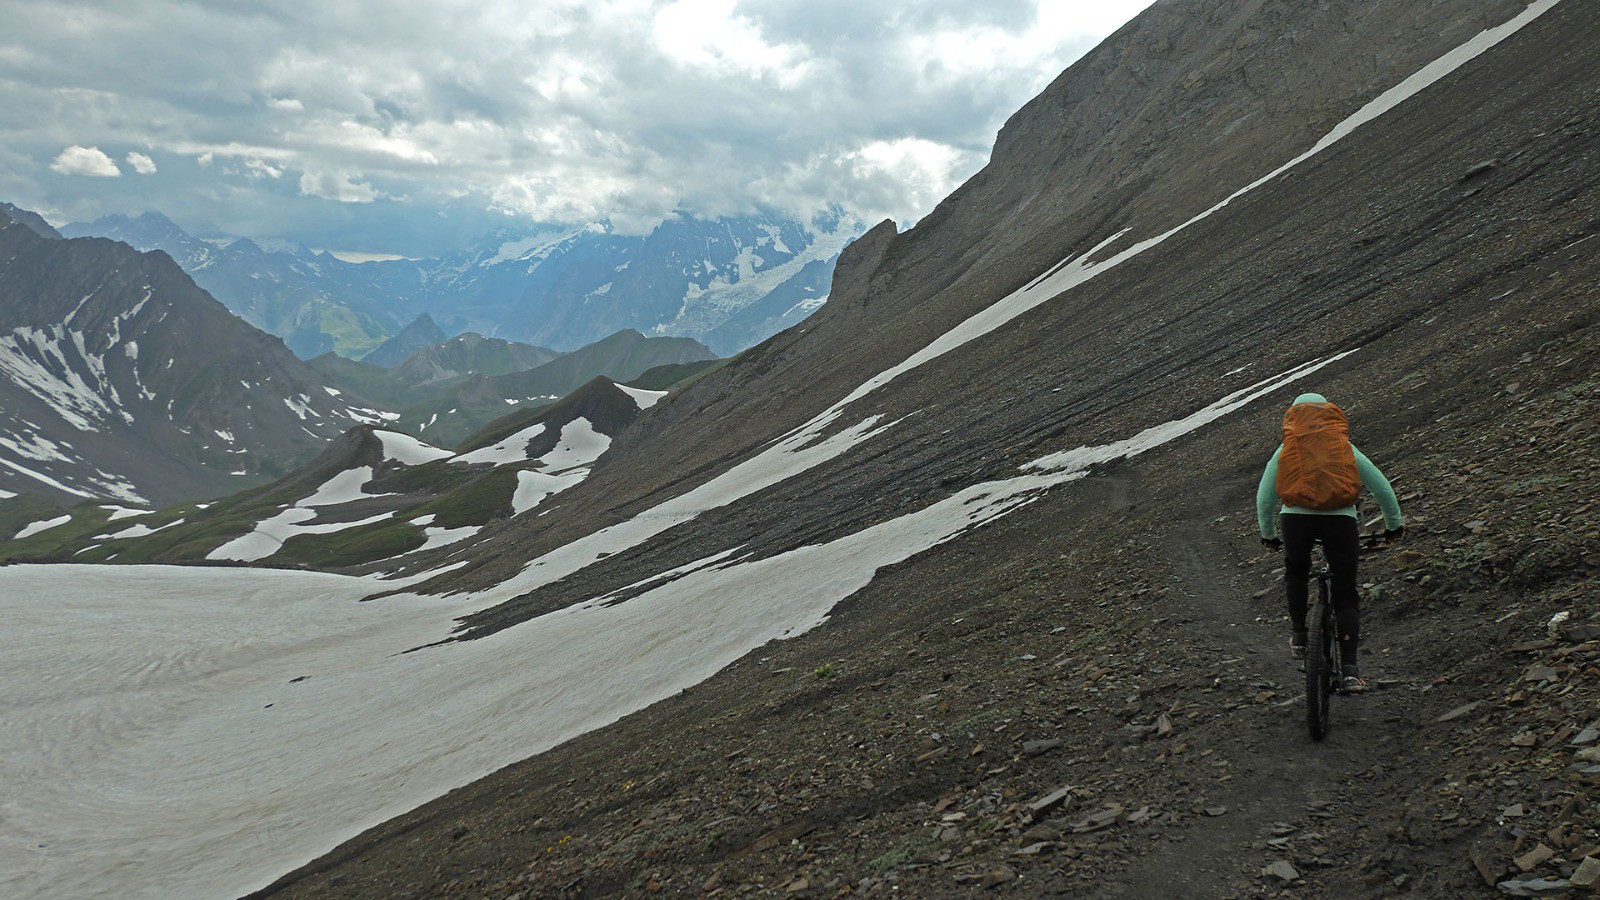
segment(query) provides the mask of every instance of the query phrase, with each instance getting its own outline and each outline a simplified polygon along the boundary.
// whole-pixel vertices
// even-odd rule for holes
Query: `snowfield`
[[[500,768],[693,686],[767,641],[797,636],[825,621],[834,605],[870,582],[877,571],[1024,507],[1046,490],[1086,477],[1093,466],[1158,448],[1334,363],[1347,352],[1257,380],[1190,414],[1113,442],[1039,457],[1010,477],[977,484],[922,509],[822,543],[755,560],[733,548],[645,581],[649,589],[624,603],[598,597],[475,640],[404,652],[446,638],[458,618],[558,580],[608,555],[827,462],[897,426],[866,414],[843,429],[846,407],[910,370],[983,335],[1186,228],[1364,125],[1552,8],[1559,0],[1539,0],[1518,17],[1471,40],[1359,110],[1309,151],[1180,226],[1096,261],[1118,235],[982,311],[761,452],[680,497],[549,553],[497,588],[451,599],[404,594],[362,604],[360,598],[398,586],[375,579],[256,569],[14,565],[0,573],[0,897],[219,897],[253,891],[365,829]],[[371,473],[342,474],[247,538],[272,541],[313,518],[312,500],[356,499]],[[578,471],[610,442],[575,419],[535,476]],[[491,451],[517,453],[516,438]],[[530,495],[550,487],[530,478]],[[429,528],[429,540],[454,536]]]

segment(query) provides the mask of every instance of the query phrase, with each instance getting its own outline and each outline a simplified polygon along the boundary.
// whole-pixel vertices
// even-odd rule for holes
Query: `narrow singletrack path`
[[[1226,810],[1222,815],[1198,817],[1168,832],[1163,843],[1126,865],[1119,895],[1131,897],[1170,897],[1178,887],[1186,897],[1228,897],[1286,883],[1261,871],[1272,861],[1292,859],[1302,879],[1294,884],[1317,897],[1370,896],[1370,889],[1327,867],[1306,864],[1325,848],[1337,857],[1345,843],[1335,835],[1346,829],[1366,827],[1382,802],[1382,778],[1369,778],[1377,762],[1394,760],[1403,749],[1403,722],[1410,718],[1403,690],[1415,678],[1401,660],[1381,653],[1386,637],[1367,622],[1363,660],[1370,680],[1387,686],[1360,696],[1335,696],[1329,735],[1322,741],[1312,741],[1304,721],[1302,669],[1288,657],[1281,569],[1268,581],[1256,574],[1263,566],[1240,568],[1236,518],[1223,525],[1216,521],[1237,498],[1227,497],[1211,504],[1209,518],[1175,523],[1151,553],[1173,574],[1172,611],[1185,623],[1169,657],[1194,681],[1273,691],[1271,701],[1229,709],[1202,710],[1205,747],[1226,760],[1228,778],[1203,787],[1206,807]],[[1351,862],[1331,857],[1335,866]]]

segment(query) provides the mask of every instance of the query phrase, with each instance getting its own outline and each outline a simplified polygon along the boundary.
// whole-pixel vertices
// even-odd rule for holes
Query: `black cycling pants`
[[[1305,632],[1313,543],[1321,541],[1330,568],[1332,597],[1343,661],[1348,665],[1355,664],[1359,641],[1359,602],[1357,590],[1358,532],[1356,518],[1345,515],[1285,514],[1280,519],[1285,555],[1287,600],[1293,627],[1297,632]]]

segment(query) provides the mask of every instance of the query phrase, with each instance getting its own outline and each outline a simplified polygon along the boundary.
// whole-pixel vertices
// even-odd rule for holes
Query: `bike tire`
[[[1329,730],[1331,698],[1334,686],[1336,642],[1331,620],[1330,601],[1326,584],[1318,582],[1318,606],[1308,614],[1308,633],[1306,663],[1306,709],[1308,730],[1313,740],[1322,740]]]

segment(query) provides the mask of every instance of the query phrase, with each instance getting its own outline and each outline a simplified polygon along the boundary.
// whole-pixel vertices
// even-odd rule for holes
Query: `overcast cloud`
[[[1074,60],[1150,2],[1137,0],[527,0],[195,2],[191,0],[0,0],[0,196],[58,221],[159,208],[195,232],[289,237],[336,249],[435,253],[509,216],[532,222],[575,223],[610,218],[622,228],[643,230],[677,209],[712,216],[770,207],[801,217],[834,202],[867,218],[913,222],[984,163],[1000,123]]]

